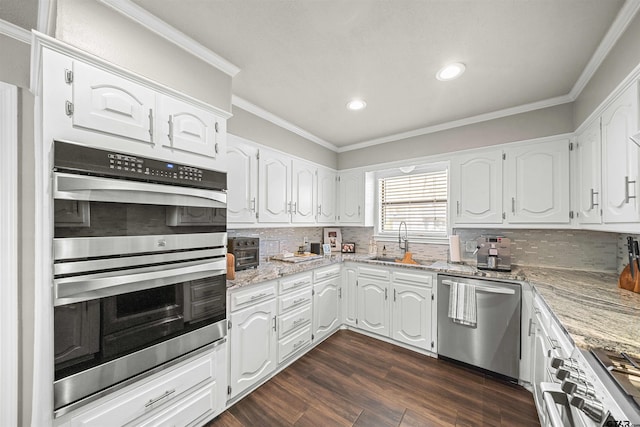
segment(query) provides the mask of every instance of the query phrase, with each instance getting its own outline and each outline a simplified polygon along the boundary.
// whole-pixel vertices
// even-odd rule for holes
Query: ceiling
[[[234,95],[300,128],[341,151],[350,145],[367,143],[394,135],[492,112],[555,99],[555,104],[570,101],[568,97],[624,4],[624,0],[299,0],[132,0],[138,5],[240,68],[233,80]],[[434,79],[438,69],[449,62],[463,62],[467,71],[457,80],[445,82]],[[367,109],[355,112],[346,110],[346,104],[352,97],[360,97],[367,101]]]

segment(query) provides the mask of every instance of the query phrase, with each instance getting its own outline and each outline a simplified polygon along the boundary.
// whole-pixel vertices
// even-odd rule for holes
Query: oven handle
[[[131,292],[159,287],[171,284],[226,274],[226,259],[216,261],[168,269],[154,271],[104,277],[89,277],[83,276],[54,279],[54,306],[62,305]]]
[[[188,206],[222,208],[226,208],[227,194],[221,191],[150,183],[73,174],[54,172],[54,198],[71,200],[117,202],[128,203],[155,204],[178,206]]]

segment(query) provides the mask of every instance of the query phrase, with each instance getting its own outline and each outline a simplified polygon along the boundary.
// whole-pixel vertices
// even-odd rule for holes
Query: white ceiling
[[[623,0],[265,0],[132,0],[138,5],[240,68],[240,72],[233,78],[233,94],[340,148],[397,134],[488,113],[561,97],[554,103],[565,102],[624,4]],[[463,62],[467,68],[465,74],[456,81],[442,82],[434,78],[437,69],[450,62]],[[368,104],[365,110],[357,112],[346,111],[345,104],[353,97],[362,97]]]

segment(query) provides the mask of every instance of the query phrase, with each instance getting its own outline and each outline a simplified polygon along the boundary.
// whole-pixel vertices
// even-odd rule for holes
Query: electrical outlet
[[[475,241],[466,241],[465,244],[465,252],[471,253],[475,251],[477,247],[477,242]]]
[[[309,237],[303,237],[303,244],[307,245],[309,243],[308,238]]]

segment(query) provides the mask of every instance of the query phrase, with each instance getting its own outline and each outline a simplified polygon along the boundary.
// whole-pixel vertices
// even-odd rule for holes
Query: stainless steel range
[[[54,350],[55,355],[54,406],[57,416],[185,358],[226,337],[226,174],[128,154],[101,150],[78,144],[56,141],[54,147],[53,193],[54,197]]]

